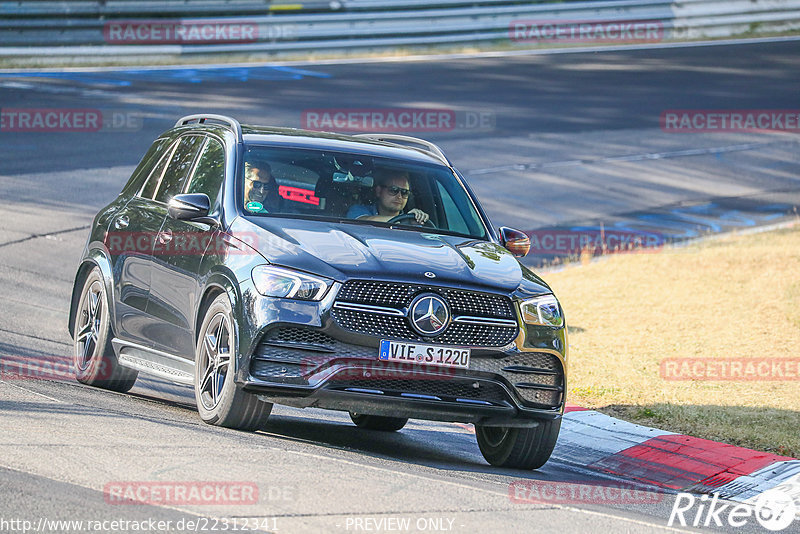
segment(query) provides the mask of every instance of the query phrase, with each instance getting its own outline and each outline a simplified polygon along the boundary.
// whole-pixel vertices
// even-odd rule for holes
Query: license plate
[[[469,368],[470,348],[452,347],[382,340],[380,344],[379,360],[460,368]]]

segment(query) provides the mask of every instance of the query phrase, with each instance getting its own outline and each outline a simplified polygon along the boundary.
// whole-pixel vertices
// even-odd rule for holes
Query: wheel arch
[[[71,338],[73,334],[76,315],[76,309],[81,297],[81,292],[86,279],[91,271],[96,267],[100,269],[104,282],[106,293],[108,296],[110,309],[109,318],[112,333],[116,331],[114,322],[115,318],[115,305],[113,277],[113,273],[110,260],[103,249],[94,248],[89,250],[88,254],[82,259],[77,269],[73,285],[70,303],[68,322],[68,328]]]
[[[221,294],[227,294],[234,314],[240,316],[241,310],[241,300],[238,285],[234,280],[232,273],[227,273],[218,271],[211,274],[206,282],[202,293],[194,320],[194,341],[197,343],[200,328],[206,312],[213,301]]]

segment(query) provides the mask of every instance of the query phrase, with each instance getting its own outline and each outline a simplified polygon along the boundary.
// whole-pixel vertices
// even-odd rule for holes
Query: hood
[[[547,285],[504,248],[493,242],[426,232],[417,230],[381,227],[363,223],[264,217],[243,218],[239,216],[228,231],[252,245],[272,263],[320,275],[341,281],[353,278],[397,280],[430,284],[439,284],[476,289],[487,289],[511,293],[519,290],[522,296],[551,293]],[[434,273],[434,278],[426,277],[425,273]]]

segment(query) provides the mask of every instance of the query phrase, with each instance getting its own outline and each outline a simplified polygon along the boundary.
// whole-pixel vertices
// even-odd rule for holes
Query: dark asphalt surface
[[[230,114],[250,123],[300,127],[303,110],[325,108],[429,107],[493,113],[497,122],[491,136],[514,136],[658,128],[660,115],[667,109],[796,109],[800,103],[800,41],[777,43],[500,58],[484,58],[421,62],[395,62],[289,67],[260,67],[221,69],[163,70],[140,72],[61,73],[50,76],[25,77],[14,74],[0,74],[0,81],[32,84],[31,88],[0,88],[0,107],[84,107],[133,112],[144,116],[142,129],[133,133],[50,134],[3,135],[0,170],[5,176],[57,169],[64,170],[134,165],[155,136],[172,125],[178,116],[198,111]],[[448,146],[447,140],[486,137],[485,132],[464,130],[426,136]],[[47,155],[33,157],[45,149]]]

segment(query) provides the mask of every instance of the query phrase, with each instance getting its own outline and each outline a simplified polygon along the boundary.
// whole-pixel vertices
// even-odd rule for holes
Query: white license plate
[[[382,340],[380,344],[379,360],[388,361],[461,368],[469,368],[470,348],[452,347]]]

